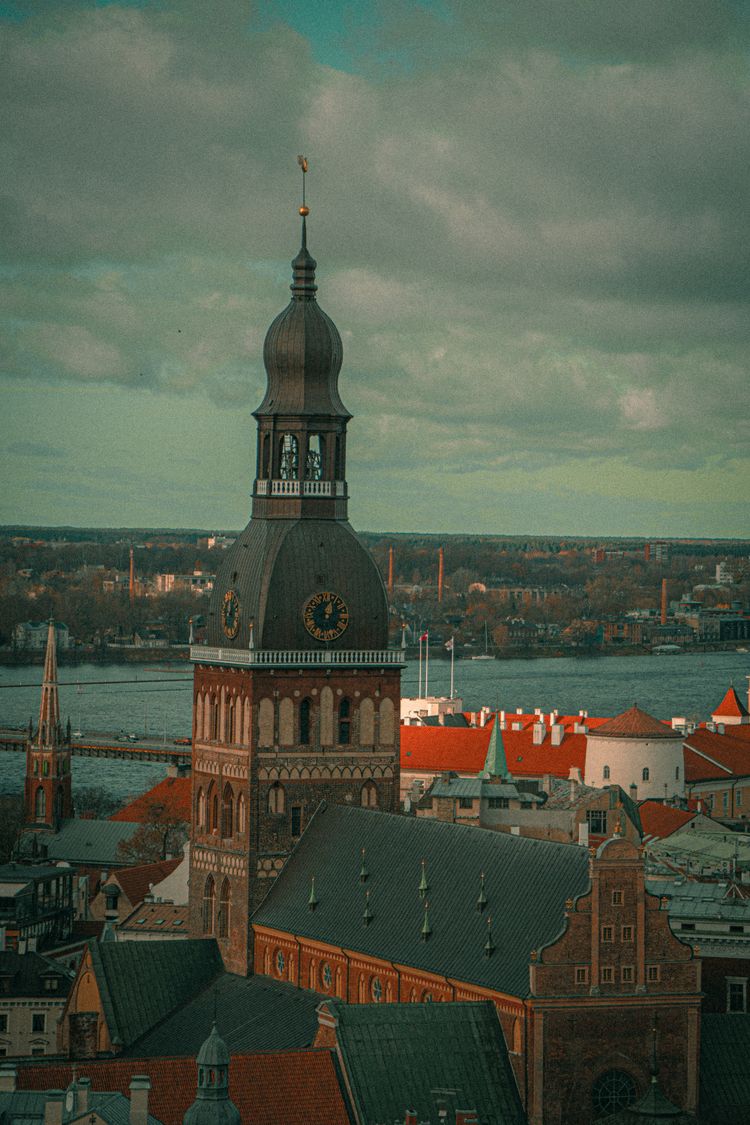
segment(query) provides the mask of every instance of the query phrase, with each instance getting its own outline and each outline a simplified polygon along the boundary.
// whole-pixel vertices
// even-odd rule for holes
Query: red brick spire
[[[36,741],[39,747],[56,747],[60,741],[60,719],[57,677],[56,636],[54,621],[50,618],[48,633],[40,708],[39,722]]]

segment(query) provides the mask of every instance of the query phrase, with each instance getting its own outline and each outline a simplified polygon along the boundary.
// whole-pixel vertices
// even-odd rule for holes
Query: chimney
[[[0,1063],[0,1092],[15,1092],[17,1080],[17,1068],[15,1064],[6,1062]]]
[[[479,1125],[479,1118],[475,1110],[462,1110],[456,1109],[456,1125]]]
[[[556,722],[551,727],[551,741],[553,746],[558,746],[562,744],[564,737],[564,725]]]
[[[91,1085],[91,1080],[88,1078],[80,1078],[77,1082],[78,1089],[77,1100],[77,1113],[82,1114],[88,1112],[89,1104],[89,1097]]]
[[[438,602],[441,603],[443,596],[444,570],[444,549],[441,545],[439,549],[438,570]]]
[[[637,802],[637,795],[638,791],[636,783],[631,783],[629,790],[629,794],[630,798],[633,802]]]
[[[44,1106],[44,1125],[62,1125],[63,1117],[64,1095],[64,1091],[60,1090],[51,1090],[47,1092],[47,1099]]]
[[[139,1075],[134,1075],[130,1083],[130,1104],[129,1125],[147,1125],[148,1119],[148,1106],[149,1092],[151,1088],[151,1082],[149,1076]]]
[[[533,745],[540,745],[544,742],[546,735],[546,725],[542,722],[537,722],[533,724]]]
[[[661,603],[660,624],[663,626],[667,624],[667,578],[662,578],[661,595]]]
[[[588,847],[589,843],[589,827],[587,822],[580,822],[578,825],[578,844],[584,847]]]
[[[415,1109],[407,1109],[405,1112],[404,1125],[418,1125],[418,1121],[417,1112]]]

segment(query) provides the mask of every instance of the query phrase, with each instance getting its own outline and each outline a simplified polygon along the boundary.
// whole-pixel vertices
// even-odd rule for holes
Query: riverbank
[[[72,666],[86,664],[106,665],[119,664],[160,664],[184,661],[189,662],[190,649],[188,645],[177,645],[160,648],[112,647],[104,650],[84,647],[58,651],[57,656],[58,665]],[[0,650],[0,666],[13,667],[43,665],[45,655],[44,650],[25,651]]]

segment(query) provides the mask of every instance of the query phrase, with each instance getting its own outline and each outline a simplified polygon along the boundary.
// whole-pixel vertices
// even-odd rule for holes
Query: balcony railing
[[[291,480],[278,480],[256,479],[255,484],[255,494],[259,496],[313,496],[329,497],[333,495],[343,497],[346,493],[346,481],[311,480],[307,481]]]
[[[322,667],[347,666],[404,666],[405,655],[402,649],[373,650],[279,650],[233,649],[200,645],[193,645],[190,651],[191,662],[206,664],[220,664],[237,666],[290,667],[317,666]]]

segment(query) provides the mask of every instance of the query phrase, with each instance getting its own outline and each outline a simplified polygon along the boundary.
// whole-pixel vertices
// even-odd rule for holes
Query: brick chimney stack
[[[130,1083],[130,1104],[129,1125],[147,1125],[148,1119],[148,1108],[149,1092],[151,1088],[151,1082],[149,1076],[139,1075],[134,1075]]]

